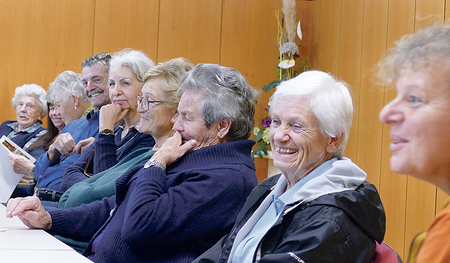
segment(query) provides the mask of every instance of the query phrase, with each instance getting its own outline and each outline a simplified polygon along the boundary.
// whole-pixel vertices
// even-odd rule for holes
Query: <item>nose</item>
[[[137,104],[137,111],[142,114],[143,113],[147,112],[143,110],[141,102],[140,104],[138,99]]]
[[[388,124],[392,124],[397,122],[401,122],[403,120],[404,116],[400,109],[400,108],[396,100],[395,99],[386,105],[385,105],[379,114],[379,118],[383,123]]]
[[[26,105],[24,104],[20,105],[18,105],[17,104],[16,109],[17,107],[20,112],[25,112],[26,110]]]
[[[290,139],[289,132],[289,126],[288,128],[285,124],[284,126],[280,126],[275,128],[273,127],[271,127],[269,134],[269,138],[273,138],[273,141],[280,142],[285,142],[289,140]]]
[[[182,127],[181,122],[179,116],[179,114],[177,113],[171,118],[171,122],[173,123],[173,130],[178,131],[182,131]]]

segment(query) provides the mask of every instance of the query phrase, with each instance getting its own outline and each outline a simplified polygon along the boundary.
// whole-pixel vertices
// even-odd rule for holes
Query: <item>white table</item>
[[[73,249],[46,232],[42,230],[30,229],[21,222],[17,217],[11,218],[6,218],[6,207],[0,204],[0,262],[23,263],[37,263],[41,262],[50,263],[71,263],[71,262],[75,263],[92,262]]]

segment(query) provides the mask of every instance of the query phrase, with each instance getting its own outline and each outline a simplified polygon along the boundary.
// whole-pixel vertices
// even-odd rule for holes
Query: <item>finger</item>
[[[22,213],[26,210],[30,209],[31,206],[32,208],[32,203],[30,203],[31,198],[14,198],[16,199],[11,199],[8,201],[7,208],[7,217],[10,217],[15,216]]]
[[[127,109],[123,110],[119,116],[120,121],[121,120],[128,114],[129,110],[130,109]]]
[[[197,144],[196,140],[190,140],[184,143],[184,144],[180,146],[180,150],[183,154],[183,155],[189,151],[193,150]]]

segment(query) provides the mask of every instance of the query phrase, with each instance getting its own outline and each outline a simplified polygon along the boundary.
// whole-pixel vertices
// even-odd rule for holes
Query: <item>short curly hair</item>
[[[20,86],[15,89],[15,93],[12,99],[12,105],[14,109],[15,109],[18,103],[18,100],[23,96],[29,96],[33,97],[37,100],[40,110],[40,117],[42,118],[46,116],[48,112],[46,96],[46,91],[40,86],[36,84],[26,84],[21,86]]]

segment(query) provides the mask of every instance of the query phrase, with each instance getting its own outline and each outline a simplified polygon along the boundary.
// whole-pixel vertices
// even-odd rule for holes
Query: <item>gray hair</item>
[[[113,55],[110,64],[109,72],[113,71],[117,72],[119,70],[123,67],[127,67],[131,69],[136,75],[138,80],[143,83],[144,81],[145,74],[150,68],[155,66],[154,62],[146,55],[141,51],[134,50],[130,49],[125,49],[114,54]]]
[[[82,62],[82,66],[83,68],[88,67],[90,67],[100,62],[107,65],[107,71],[109,68],[109,63],[111,59],[111,58],[110,54],[106,52],[102,52],[91,56],[85,59],[86,60]]]
[[[193,69],[182,76],[179,92],[192,91],[200,92],[204,97],[199,108],[200,113],[204,116],[204,122],[207,127],[223,119],[230,119],[232,123],[227,137],[234,140],[248,139],[253,128],[254,122],[253,116],[255,111],[256,100],[259,93],[248,84],[247,80],[238,70],[213,64],[199,64]]]
[[[81,75],[76,73],[72,71],[65,71],[58,75],[52,83],[50,83],[49,88],[47,92],[47,101],[52,104],[55,104],[56,101],[66,102],[70,98],[72,94],[75,94],[82,100],[87,102],[88,98],[84,91],[84,87]]]
[[[269,114],[272,115],[272,108],[280,97],[284,95],[291,96],[301,96],[307,100],[314,115],[318,119],[322,135],[335,138],[343,135],[343,139],[341,143],[334,154],[334,157],[342,157],[348,140],[353,116],[353,106],[351,93],[348,86],[345,82],[337,80],[332,74],[316,70],[310,70],[302,73],[292,79],[281,82],[270,99],[269,104]]]
[[[180,100],[181,94],[177,92],[180,83],[180,79],[181,75],[190,70],[195,66],[188,60],[185,58],[181,57],[179,58],[175,58],[165,62],[160,63],[154,67],[150,68],[145,75],[144,80],[146,81],[150,79],[158,79],[159,81],[160,87],[164,94],[164,98],[165,104],[168,108],[176,108]]]
[[[37,100],[40,110],[40,117],[42,118],[46,116],[48,111],[47,103],[46,98],[46,91],[40,86],[36,84],[27,84],[20,86],[15,89],[15,93],[12,99],[12,105],[14,109],[15,109],[18,103],[18,100],[23,96],[29,96],[33,97]]]
[[[401,74],[401,70],[406,67],[425,68],[429,67],[437,61],[450,61],[450,25],[438,25],[434,24],[413,34],[403,36],[401,39],[396,42],[394,47],[389,50],[387,56],[378,62],[378,69],[377,76],[381,83],[387,85],[393,84],[397,81]]]

